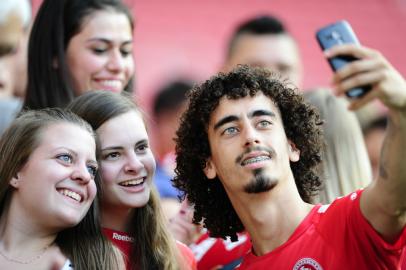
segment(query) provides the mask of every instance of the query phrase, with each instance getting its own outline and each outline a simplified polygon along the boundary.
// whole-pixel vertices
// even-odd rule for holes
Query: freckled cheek
[[[101,166],[101,172],[102,184],[105,185],[111,185],[115,183],[119,177],[120,172],[122,168],[123,167],[118,164],[116,164],[104,163],[102,161]]]

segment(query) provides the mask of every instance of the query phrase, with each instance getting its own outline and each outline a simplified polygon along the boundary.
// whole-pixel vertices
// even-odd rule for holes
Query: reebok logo
[[[128,242],[133,242],[133,238],[129,236],[125,235],[121,235],[117,233],[114,232],[112,238],[118,240]]]

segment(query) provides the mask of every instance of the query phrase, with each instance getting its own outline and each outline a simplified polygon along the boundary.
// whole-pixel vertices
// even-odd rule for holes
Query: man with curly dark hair
[[[252,238],[253,250],[245,256],[240,269],[357,269],[397,269],[406,243],[406,203],[404,196],[406,189],[406,167],[403,160],[406,153],[406,82],[381,54],[368,48],[351,45],[342,45],[327,51],[325,56],[349,55],[360,59],[343,68],[334,75],[336,94],[341,95],[355,86],[369,84],[373,89],[364,96],[350,102],[350,109],[356,109],[375,98],[379,99],[388,107],[390,119],[382,152],[380,176],[363,190],[356,191],[325,206],[310,204],[312,196],[321,184],[317,169],[321,161],[320,155],[322,144],[319,116],[315,109],[307,104],[297,90],[263,70],[241,66],[227,74],[220,74],[195,87],[190,94],[190,104],[182,119],[177,135],[177,166],[174,184],[185,193],[188,199],[195,207],[194,222],[203,222],[211,236],[236,239],[236,233],[247,230]]]
[[[282,19],[271,14],[258,14],[241,20],[234,28],[228,40],[224,58],[221,67],[221,71],[228,72],[235,68],[239,64],[260,67],[280,73],[281,77],[288,78],[295,85],[300,87],[302,83],[303,73],[303,69],[299,47],[294,37]],[[185,221],[185,216],[181,210],[177,216],[171,219],[170,223],[179,240],[194,241],[189,247],[197,254],[199,270],[207,270],[215,268],[219,266],[231,268],[240,261],[241,257],[246,254],[251,246],[249,239],[245,234],[239,235],[239,241],[231,243],[230,241],[217,238],[209,238],[207,231],[202,231],[191,224],[189,219]]]

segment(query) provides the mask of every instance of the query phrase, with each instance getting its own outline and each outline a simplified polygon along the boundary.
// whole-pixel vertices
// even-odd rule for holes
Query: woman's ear
[[[212,161],[211,158],[208,158],[208,159],[205,166],[204,171],[205,174],[208,179],[214,179],[217,175],[215,166]]]
[[[9,184],[15,188],[18,189],[20,184],[20,182],[18,178],[18,173],[10,180]]]

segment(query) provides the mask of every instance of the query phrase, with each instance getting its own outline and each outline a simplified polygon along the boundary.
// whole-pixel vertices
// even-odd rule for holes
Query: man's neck
[[[314,206],[303,202],[295,186],[289,186],[278,185],[270,191],[256,194],[245,194],[241,196],[230,196],[230,199],[238,215],[252,239],[254,253],[258,256],[266,254],[286,242]]]

